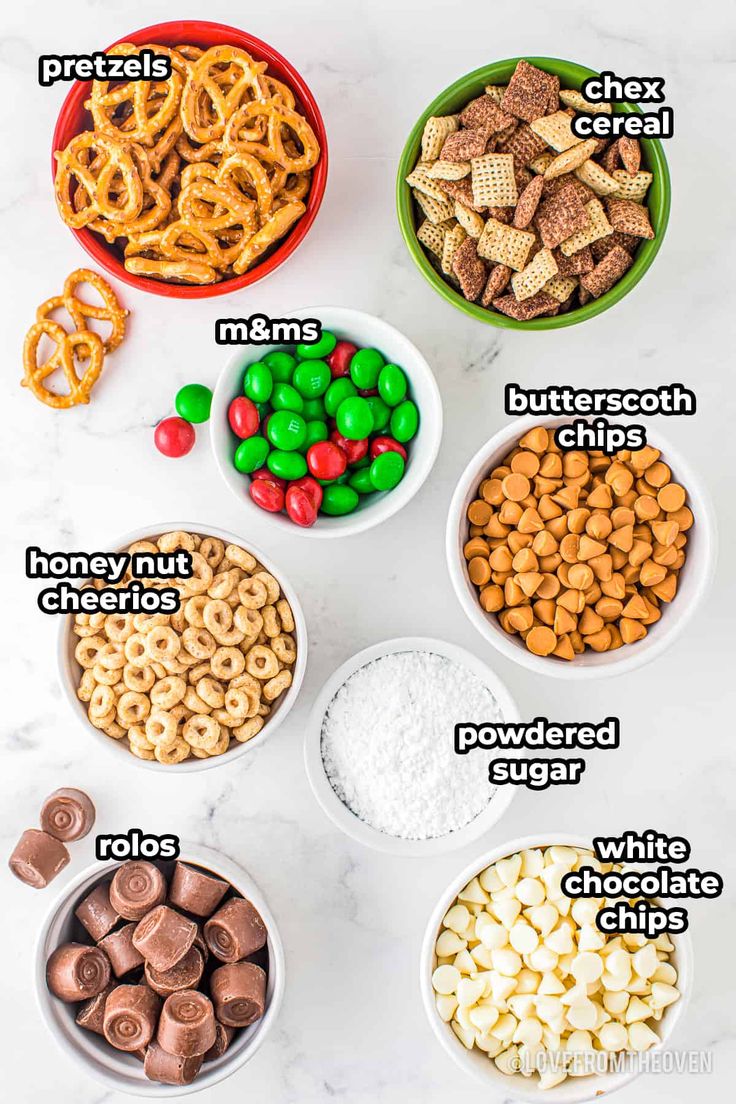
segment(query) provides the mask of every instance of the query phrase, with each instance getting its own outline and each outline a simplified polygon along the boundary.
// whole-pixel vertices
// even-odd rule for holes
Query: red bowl
[[[206,48],[216,45],[233,45],[268,63],[268,73],[289,85],[294,93],[297,105],[314,131],[320,146],[320,159],[313,170],[305,212],[292,231],[270,255],[253,269],[244,274],[209,285],[180,285],[138,276],[127,272],[116,251],[90,229],[70,229],[87,253],[113,277],[140,290],[170,298],[191,299],[209,298],[230,293],[256,283],[279,267],[296,249],[306,236],[318,213],[325,191],[328,163],[327,139],[323,120],[315,99],[301,76],[290,63],[268,44],[240,30],[221,24],[197,20],[181,20],[146,27],[118,39],[116,43],[131,42],[138,45],[153,44],[175,46],[187,43]],[[75,82],[63,103],[53,135],[52,154],[52,175],[56,170],[55,152],[65,148],[71,139],[81,131],[90,128],[91,118],[83,106],[91,91],[91,82]]]

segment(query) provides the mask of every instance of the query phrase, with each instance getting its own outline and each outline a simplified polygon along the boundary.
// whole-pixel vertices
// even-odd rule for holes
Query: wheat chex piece
[[[444,227],[431,223],[429,220],[424,220],[417,230],[417,238],[424,247],[436,256],[441,259],[446,231]]]
[[[470,174],[471,168],[470,162],[453,162],[437,160],[431,164],[431,167],[427,170],[430,178],[434,180],[449,180],[454,181],[459,180]]]
[[[588,186],[578,179],[574,172],[570,172],[550,179],[544,178],[544,187],[543,196],[546,198],[556,195],[559,191],[571,188],[578,197],[583,205],[587,204],[593,198],[595,194]]]
[[[591,114],[605,113],[612,114],[612,105],[609,103],[593,103],[587,100],[579,90],[560,90],[559,97],[561,102],[577,111],[585,112]]]
[[[489,133],[487,128],[479,127],[460,130],[450,134],[443,144],[438,159],[448,161],[456,161],[463,162],[472,161],[473,158],[482,156],[485,151]]]
[[[513,220],[514,209],[506,207],[490,207],[485,209],[486,217],[495,219],[500,222],[510,226]]]
[[[550,73],[551,81],[550,93],[547,108],[547,114],[555,114],[560,108],[560,89],[561,91],[560,78],[556,75]]]
[[[546,142],[538,135],[534,133],[529,125],[523,124],[516,127],[510,135],[499,143],[498,152],[512,153],[516,161],[524,168],[531,163],[534,159],[547,150]]]
[[[486,307],[490,307],[494,299],[499,298],[508,285],[512,275],[512,269],[505,265],[497,264],[491,268],[487,281],[480,300],[482,306]]]
[[[616,184],[616,189],[610,193],[613,198],[632,200],[638,202],[642,201],[645,197],[653,178],[652,174],[643,170],[631,175],[624,169],[618,169],[612,174],[612,178]]]
[[[575,170],[575,176],[594,192],[597,196],[604,196],[616,193],[618,185],[613,176],[609,174],[595,161],[588,159]]]
[[[605,171],[612,175],[614,170],[621,167],[622,162],[621,159],[619,145],[619,138],[609,144],[600,159],[600,162]]]
[[[569,149],[580,142],[580,138],[572,133],[571,126],[572,118],[566,111],[557,111],[552,114],[541,117],[529,124],[532,131],[545,141],[547,145],[559,153]]]
[[[418,162],[413,171],[406,178],[406,183],[412,188],[441,202],[445,200],[445,195],[435,181],[430,178],[428,171],[429,167],[428,163],[422,162]]]
[[[610,233],[612,229],[600,200],[594,198],[584,208],[588,221],[588,226],[577,231],[561,243],[560,247],[563,253],[568,256]]]
[[[568,257],[558,248],[553,251],[558,267],[560,277],[574,277],[592,271],[595,263],[592,251],[593,246],[587,246]]]
[[[460,122],[462,126],[471,128],[484,127],[488,129],[490,133],[498,133],[515,124],[515,118],[503,111],[492,96],[485,94],[469,102],[460,114]]]
[[[473,210],[483,213],[487,208],[475,204],[473,197],[471,182],[469,176],[457,181],[445,180],[438,181],[440,188],[453,200],[459,200],[464,206],[469,207]]]
[[[592,298],[591,293],[586,289],[580,286],[578,290],[579,303],[581,307],[586,305]]]
[[[618,246],[613,248],[593,270],[580,278],[581,286],[596,299],[613,287],[633,264],[633,259],[627,251]]]
[[[527,266],[520,272],[516,272],[511,279],[511,283],[515,296],[520,302],[530,298],[542,289],[546,283],[558,273],[558,267],[550,249],[543,249],[538,252]]]
[[[559,154],[548,166],[544,174],[548,180],[566,173],[572,172],[592,156],[595,151],[597,143],[595,139],[591,138],[577,144]]]
[[[555,299],[541,290],[534,296],[520,303],[513,294],[506,295],[493,301],[493,307],[500,312],[520,321],[527,321],[542,315],[553,315],[559,313],[560,303]]]
[[[459,128],[459,119],[457,115],[448,116],[430,117],[425,124],[421,142],[421,161],[434,161],[439,157],[441,149],[447,137]]]
[[[471,160],[471,177],[473,197],[475,206],[491,207],[489,206],[508,207],[515,206],[518,196],[514,170],[514,157],[510,154],[489,153]]]
[[[556,90],[556,84],[552,76],[532,65],[522,58],[518,63],[501,100],[501,108],[510,114],[529,122],[547,113],[552,95]]]
[[[530,162],[529,163],[529,169],[536,174],[543,175],[545,170],[554,158],[554,154],[548,150],[541,153]]]
[[[425,216],[429,221],[435,224],[441,223],[454,216],[454,206],[446,196],[443,200],[438,200],[419,191],[415,190],[412,193],[415,200]]]
[[[446,231],[445,235],[441,260],[441,267],[443,272],[447,275],[454,275],[452,265],[455,253],[467,236],[466,232],[462,226],[456,224]]]
[[[492,85],[490,84],[485,86],[484,90],[485,94],[491,97],[496,103],[500,103],[506,90],[506,85]]]
[[[466,231],[469,236],[475,239],[479,239],[485,225],[485,221],[480,214],[467,207],[457,199],[455,205],[455,216],[458,222]]]
[[[626,171],[632,175],[636,174],[639,170],[641,166],[641,147],[638,140],[624,135],[618,139],[618,147],[620,156]]]
[[[606,208],[612,229],[641,238],[653,239],[655,235],[650,223],[648,209],[642,205],[628,199],[621,199],[609,198],[606,202]]]
[[[527,231],[518,230],[504,224],[493,218],[488,218],[478,243],[478,254],[485,259],[506,266],[520,272],[526,265],[530,251],[535,242],[535,235]]]
[[[547,294],[554,298],[561,303],[565,303],[573,293],[578,285],[578,280],[574,277],[563,277],[558,274],[550,279],[544,286],[542,290]]]
[[[459,282],[462,293],[466,300],[473,302],[477,300],[485,286],[487,278],[487,267],[479,257],[477,252],[476,243],[472,237],[467,237],[455,252],[452,264],[453,271]]]
[[[531,181],[534,174],[527,169],[519,165],[519,164],[515,159],[514,164],[514,177],[517,190],[517,193],[521,193]]]
[[[535,221],[545,247],[552,249],[558,246],[576,232],[585,229],[588,225],[588,218],[584,204],[571,181],[542,202],[537,211]]]
[[[524,229],[532,222],[542,195],[545,180],[540,176],[535,176],[526,186],[520,194],[514,213],[513,226],[519,229]]]
[[[632,256],[640,244],[641,239],[632,235],[624,234],[620,232],[613,232],[591,244],[589,248],[592,256],[595,262],[602,260],[612,249],[618,246],[624,249]]]

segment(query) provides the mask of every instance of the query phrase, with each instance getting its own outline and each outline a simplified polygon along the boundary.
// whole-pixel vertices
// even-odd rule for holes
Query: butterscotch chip
[[[528,449],[538,454],[542,454],[547,450],[549,443],[549,432],[543,427],[534,427],[525,434],[520,440],[519,444],[524,449]]]
[[[657,496],[657,501],[661,509],[668,513],[677,511],[684,505],[686,497],[685,489],[677,483],[669,483],[660,489]]]
[[[484,587],[481,591],[479,598],[480,603],[485,612],[496,612],[503,608],[503,591],[500,586],[495,584]]]
[[[483,499],[475,499],[468,508],[467,515],[469,520],[472,524],[483,526],[487,524],[492,514],[492,510],[489,504]]]
[[[488,559],[480,557],[475,557],[468,562],[468,573],[471,580],[476,586],[483,586],[489,582],[491,577],[491,568]]]
[[[512,473],[504,478],[502,485],[503,492],[506,498],[516,502],[520,502],[529,495],[531,489],[529,479],[524,475],[520,473]]]
[[[538,626],[531,629],[525,641],[527,648],[533,653],[539,656],[546,656],[551,654],[557,646],[557,638],[553,630],[544,626]]]

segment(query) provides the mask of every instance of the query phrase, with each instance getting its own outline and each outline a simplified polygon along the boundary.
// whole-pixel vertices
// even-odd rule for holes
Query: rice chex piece
[[[633,263],[633,258],[622,248],[618,246],[613,248],[593,270],[580,278],[581,286],[596,299],[606,292],[617,283]]]
[[[595,139],[587,139],[558,154],[546,168],[544,175],[548,180],[566,173],[572,172],[592,156],[595,151],[597,143]]]
[[[458,200],[456,200],[454,210],[457,221],[466,231],[469,236],[478,240],[482,232],[485,224],[483,217],[478,213],[467,207]]]
[[[534,133],[529,125],[524,124],[515,128],[513,132],[498,145],[499,152],[511,153],[519,164],[524,167],[530,164],[534,159],[547,150],[546,142],[538,135]]]
[[[492,267],[480,300],[482,306],[486,307],[490,307],[494,299],[498,298],[507,287],[512,275],[512,269],[504,265],[497,264]]]
[[[488,128],[467,128],[450,134],[443,144],[438,159],[442,160],[466,162],[483,155],[489,135]]]
[[[412,193],[415,200],[427,219],[434,224],[439,224],[454,216],[454,206],[446,196],[443,200],[438,200],[419,191],[415,190]]]
[[[521,271],[526,265],[530,251],[535,241],[535,235],[527,231],[514,229],[490,217],[486,223],[478,245],[478,254],[487,260],[506,265],[516,271]]]
[[[433,161],[439,158],[441,149],[447,137],[459,128],[459,119],[457,115],[430,117],[425,124],[421,144],[422,154],[421,161]]]
[[[558,111],[540,118],[529,124],[532,131],[544,140],[546,144],[558,152],[562,152],[579,143],[581,138],[572,133],[571,126],[572,118],[566,111]]]
[[[485,94],[469,102],[460,114],[460,122],[462,126],[470,128],[485,127],[492,134],[502,131],[515,124],[516,120],[501,109],[498,103],[489,95]]]
[[[430,178],[434,180],[459,180],[470,174],[471,168],[470,162],[453,162],[438,160],[433,162],[427,171]]]
[[[533,159],[529,164],[529,169],[536,174],[543,174],[545,170],[554,158],[554,154],[550,151],[546,150]]]
[[[501,100],[503,110],[529,123],[547,113],[552,95],[556,90],[556,83],[551,75],[521,59],[518,63]]]
[[[575,290],[578,285],[578,280],[574,277],[563,277],[558,274],[550,279],[544,286],[542,290],[547,294],[555,298],[558,302],[563,303],[567,301]]]
[[[624,135],[618,139],[618,148],[625,170],[632,175],[636,174],[639,170],[641,165],[641,148],[638,140]]]
[[[616,193],[618,185],[613,176],[609,174],[595,161],[589,159],[575,170],[575,176],[600,197]]]
[[[587,100],[579,90],[560,90],[559,97],[561,102],[577,111],[585,112],[591,114],[605,113],[612,114],[612,105],[609,103],[594,103]]]
[[[558,273],[560,277],[574,277],[592,271],[595,263],[592,250],[595,246],[587,246],[568,257],[558,248],[553,251],[558,265]]]
[[[516,272],[511,279],[512,287],[517,300],[522,301],[530,298],[542,289],[546,283],[558,273],[558,267],[550,249],[542,249],[536,254],[531,262],[520,272]]]
[[[650,223],[648,209],[642,205],[628,199],[621,199],[609,198],[606,202],[606,208],[611,227],[615,230],[641,238],[653,239],[655,235]]]
[[[541,176],[536,176],[529,182],[520,195],[514,213],[513,226],[519,229],[524,229],[531,223],[537,209],[543,191],[544,181]]]
[[[563,253],[568,256],[610,233],[612,229],[600,200],[594,198],[584,208],[588,221],[588,227],[577,231],[561,243],[560,247]]]
[[[455,200],[459,200],[463,205],[481,213],[485,211],[485,207],[476,205],[473,196],[471,182],[469,177],[464,178],[456,181],[450,180],[442,180],[437,182],[445,194]]]
[[[514,159],[511,153],[491,153],[471,159],[471,173],[472,189],[475,205],[507,207],[515,206],[518,196],[514,170]]]
[[[632,175],[624,169],[618,169],[613,171],[612,178],[616,185],[615,190],[610,193],[613,198],[643,201],[654,176],[647,171],[641,170]]]
[[[487,278],[487,267],[478,255],[475,241],[471,237],[467,237],[455,252],[452,264],[453,271],[459,282],[462,293],[467,300],[472,302],[478,299],[485,286]]]
[[[553,195],[545,199],[538,209],[535,221],[545,247],[553,249],[577,232],[585,229],[588,225],[588,216],[584,205],[577,191],[570,181]]]
[[[632,256],[640,244],[641,240],[634,236],[615,231],[591,244],[589,248],[593,259],[596,263],[601,260],[614,248],[618,246],[624,249]]]
[[[452,265],[455,253],[467,236],[463,227],[458,224],[456,224],[445,232],[445,236],[441,261],[441,267],[443,272],[447,275],[454,275]]]
[[[445,201],[445,195],[439,187],[430,177],[428,173],[428,164],[424,162],[418,162],[411,174],[406,177],[406,182],[410,187],[427,195],[441,202]]]
[[[446,232],[445,228],[434,224],[426,219],[420,226],[417,231],[417,238],[424,247],[438,257],[442,256],[444,241]]]
[[[560,304],[556,299],[541,290],[534,296],[520,303],[513,294],[506,295],[493,301],[493,307],[500,312],[520,321],[527,321],[542,315],[553,315],[559,312]]]
[[[506,85],[492,85],[490,84],[485,86],[484,90],[485,94],[491,97],[496,103],[500,103],[506,90]]]

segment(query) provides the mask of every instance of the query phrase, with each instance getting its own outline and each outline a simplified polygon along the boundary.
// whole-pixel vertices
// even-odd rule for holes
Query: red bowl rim
[[[214,32],[232,37],[232,44],[247,50],[259,59],[281,67],[320,144],[320,158],[313,171],[306,212],[280,246],[261,263],[242,275],[208,285],[188,285],[167,283],[127,272],[105,241],[89,229],[69,229],[88,255],[113,277],[137,289],[167,298],[188,299],[210,298],[231,293],[254,284],[267,276],[287,260],[305,238],[317,215],[325,193],[328,163],[327,140],[323,118],[315,99],[305,81],[291,63],[270,45],[244,31],[224,24],[199,20],[178,20],[145,27],[123,36],[108,46],[107,50],[122,42],[132,42],[137,45],[166,40],[199,44]],[[91,82],[75,81],[62,105],[53,134],[51,156],[52,180],[56,169],[55,152],[67,144],[71,118],[89,94]]]

